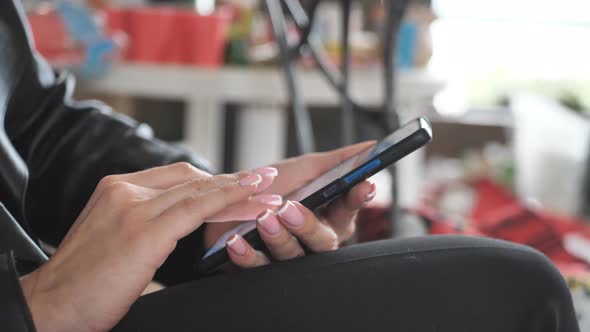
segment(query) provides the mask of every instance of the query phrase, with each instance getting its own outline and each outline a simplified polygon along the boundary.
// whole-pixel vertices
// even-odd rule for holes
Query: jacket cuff
[[[13,255],[12,253],[4,253],[0,254],[0,294],[3,294],[0,297],[0,328],[4,331],[27,332],[35,332],[34,324],[20,285]]]

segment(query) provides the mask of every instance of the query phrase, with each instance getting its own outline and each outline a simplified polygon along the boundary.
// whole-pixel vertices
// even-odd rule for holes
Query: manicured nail
[[[227,245],[229,249],[237,255],[242,256],[246,253],[246,246],[243,239],[238,234],[234,234],[227,242]]]
[[[291,201],[287,201],[283,206],[277,213],[279,216],[292,226],[295,227],[301,226],[303,224],[304,220],[303,214],[301,212]]]
[[[272,167],[261,167],[263,168],[258,168],[253,170],[253,172],[258,174],[262,176],[271,176],[275,177],[278,175],[278,171],[276,168]]]
[[[376,195],[376,185],[373,183],[371,183],[371,189],[369,193],[365,195],[365,203],[367,203],[371,201]]]
[[[253,175],[249,175],[239,180],[239,184],[242,186],[252,186],[260,184],[262,182],[262,178],[261,175],[257,174],[251,174]]]
[[[283,200],[282,196],[278,195],[258,195],[254,197],[253,198],[253,199],[261,203],[276,206],[280,206],[283,204]]]
[[[271,235],[278,235],[280,232],[280,225],[277,218],[271,210],[267,210],[267,211],[263,213],[257,217],[257,221],[261,226],[263,230]]]

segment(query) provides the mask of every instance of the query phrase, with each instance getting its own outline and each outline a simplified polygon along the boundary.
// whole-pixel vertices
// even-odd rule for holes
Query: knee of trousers
[[[463,302],[458,305],[467,307],[471,302],[474,307],[481,307],[484,301],[491,304],[486,310],[501,313],[499,318],[508,316],[510,312],[519,311],[514,317],[519,320],[523,331],[577,331],[577,327],[571,294],[562,275],[553,263],[544,255],[531,247],[488,238],[453,236],[439,236],[386,242],[380,245],[391,251],[390,259],[383,260],[381,264],[390,265],[396,272],[409,274],[401,280],[409,283],[417,292],[421,292],[419,285],[411,285],[412,280],[421,282],[428,293],[446,297],[450,301]],[[441,307],[445,302],[432,298]],[[504,307],[499,309],[493,307],[491,303]],[[466,312],[472,309],[466,308]]]

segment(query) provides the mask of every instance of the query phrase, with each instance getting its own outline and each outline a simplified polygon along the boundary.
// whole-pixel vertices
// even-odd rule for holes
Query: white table
[[[187,117],[185,124],[186,136],[184,142],[210,160],[214,166],[221,166],[224,116],[224,103],[231,102],[247,105],[246,109],[240,113],[238,124],[240,134],[236,158],[238,168],[245,169],[270,163],[284,157],[286,118],[284,106],[288,100],[282,74],[279,70],[271,68],[231,67],[208,69],[187,66],[135,64],[119,64],[105,77],[81,82],[79,87],[86,93],[95,93],[119,96],[182,100],[186,103]],[[434,96],[442,87],[442,83],[421,69],[399,72],[397,84],[397,100],[402,119],[406,119],[420,114],[420,110],[431,104]],[[378,69],[354,70],[351,74],[351,94],[358,103],[367,106],[379,107],[383,100],[383,74]],[[302,68],[297,73],[305,102],[309,105],[338,105],[338,96],[318,72]],[[408,169],[412,174],[417,170]]]

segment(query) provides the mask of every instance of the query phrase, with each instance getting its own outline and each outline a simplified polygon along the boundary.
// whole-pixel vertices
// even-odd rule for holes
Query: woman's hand
[[[229,207],[236,206],[246,209],[260,205],[253,195],[271,185],[273,176],[263,175],[251,172],[214,176],[198,171],[187,164],[177,164],[132,174],[113,176],[103,179],[53,257],[39,269],[21,279],[21,285],[38,331],[106,331],[117,323],[150,282],[155,273],[175,247],[178,240],[194,231],[206,220],[213,220]]]
[[[339,248],[340,244],[350,238],[354,232],[355,221],[358,210],[372,200],[375,194],[375,185],[367,182],[363,182],[355,187],[348,195],[328,206],[327,213],[317,217],[313,212],[297,202],[288,201],[276,212],[269,209],[259,215],[257,219],[257,229],[270,252],[271,257],[253,249],[241,236],[234,234],[227,242],[229,256],[233,263],[244,268],[252,268],[270,263],[271,259],[281,261],[303,256],[305,253],[301,243],[314,253],[334,250]]]
[[[238,235],[233,235],[228,241],[227,248],[231,261],[238,266],[245,268],[249,268],[267,264],[272,260],[286,260],[305,255],[301,243],[314,252],[321,252],[337,249],[341,243],[349,239],[354,234],[356,216],[359,210],[374,198],[376,191],[375,185],[365,180],[353,188],[345,195],[336,200],[327,206],[319,216],[315,214],[297,202],[286,202],[279,208],[264,210],[257,217],[257,228],[271,255],[269,258],[261,252],[255,250],[242,238]],[[367,142],[324,153],[314,153],[286,160],[273,166],[278,169],[279,175],[273,183],[264,193],[285,195],[304,185],[352,156],[373,145],[375,142]],[[206,243],[210,245],[222,234],[231,229],[235,224],[224,223],[208,225],[206,231]]]

